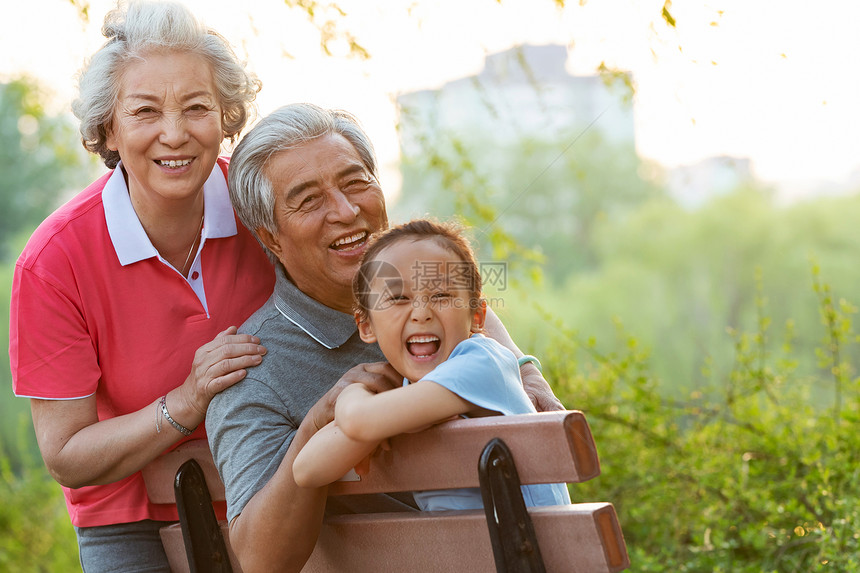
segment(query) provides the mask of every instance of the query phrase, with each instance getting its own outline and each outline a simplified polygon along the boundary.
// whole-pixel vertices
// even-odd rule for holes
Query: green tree
[[[513,242],[542,255],[544,272],[557,285],[572,273],[595,268],[599,263],[598,230],[608,220],[617,220],[635,210],[639,205],[664,195],[663,190],[639,176],[641,163],[631,142],[612,142],[598,132],[586,132],[583,136],[572,132],[551,140],[530,136],[508,143],[493,142],[476,136],[468,139],[445,134],[432,146],[403,159],[403,193],[394,209],[395,215],[402,217],[429,212],[438,217],[463,216],[475,226],[483,253],[505,256],[494,243],[501,228]]]
[[[516,325],[521,339],[539,353],[549,345],[546,323],[534,309],[551,310],[553,314],[582,332],[601,341],[601,349],[607,352],[616,349],[615,320],[621,320],[629,333],[651,352],[650,367],[663,382],[665,393],[688,384],[704,383],[709,376],[725,376],[731,368],[734,349],[725,336],[728,328],[732,333],[754,327],[760,315],[756,302],[759,280],[769,300],[769,319],[785,331],[797,353],[798,372],[808,376],[818,371],[815,351],[820,339],[811,326],[817,323],[816,299],[810,281],[810,259],[814,260],[838,292],[850,292],[860,279],[860,269],[852,262],[860,248],[860,229],[853,223],[860,214],[860,196],[821,198],[787,206],[776,205],[766,190],[748,187],[715,199],[692,211],[666,199],[651,201],[622,217],[599,224],[594,242],[598,260],[595,267],[570,274],[562,283],[534,286],[526,292],[507,292],[504,299],[506,318]]]
[[[4,174],[0,182],[0,259],[7,259],[11,254],[8,242],[19,233],[31,230],[48,214],[56,208],[64,193],[69,190],[79,190],[88,180],[92,163],[80,145],[74,145],[78,138],[74,126],[67,117],[49,115],[44,106],[44,94],[35,82],[26,78],[21,78],[0,85],[0,136],[5,144],[0,149],[0,171]]]
[[[860,441],[856,428],[858,420],[857,337],[852,320],[858,309],[838,297],[814,267],[812,271],[818,324],[803,324],[817,335],[820,345],[807,353],[820,359],[814,375],[801,375],[797,370],[799,352],[791,343],[792,333],[772,329],[765,290],[760,285],[754,296],[759,318],[750,328],[723,335],[733,348],[729,372],[667,395],[651,369],[649,354],[635,338],[619,328],[618,339],[624,342],[608,353],[599,350],[593,339],[584,339],[554,320],[558,335],[547,354],[547,373],[565,403],[577,405],[587,413],[601,457],[602,476],[572,489],[572,498],[610,500],[616,505],[635,571],[711,571],[730,572],[859,571],[857,523],[860,518],[856,464]],[[840,393],[827,391],[838,385]]]
[[[7,532],[0,536],[0,571],[28,573],[48,573],[80,570],[75,534],[67,513],[61,488],[48,474],[38,456],[27,455],[25,445],[19,444],[19,452],[26,454],[23,466],[13,471],[5,455],[4,447],[0,447],[0,530]],[[24,423],[29,427],[29,419]]]

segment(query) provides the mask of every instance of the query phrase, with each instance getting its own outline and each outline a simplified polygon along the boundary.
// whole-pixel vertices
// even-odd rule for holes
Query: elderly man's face
[[[299,289],[321,303],[344,312],[352,312],[351,284],[370,235],[388,226],[383,193],[378,183],[365,167],[353,146],[340,134],[331,134],[316,139],[304,145],[275,154],[267,164],[266,173],[273,185],[275,196],[275,216],[279,232],[274,235],[263,229],[257,229],[260,236],[285,267],[289,276]]]

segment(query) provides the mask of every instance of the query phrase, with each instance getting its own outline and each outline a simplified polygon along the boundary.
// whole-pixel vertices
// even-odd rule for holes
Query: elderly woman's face
[[[136,206],[142,202],[152,205],[170,205],[172,200],[192,197],[199,193],[215,164],[223,137],[220,106],[210,67],[204,57],[191,53],[151,53],[142,60],[129,62],[121,78],[119,96],[107,140],[108,147],[118,151],[128,178],[129,191]]]

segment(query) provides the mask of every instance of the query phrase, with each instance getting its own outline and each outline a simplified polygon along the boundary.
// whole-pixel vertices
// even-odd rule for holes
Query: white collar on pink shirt
[[[147,236],[132,206],[121,168],[121,161],[106,184],[102,192],[102,197],[108,231],[119,260],[123,266],[159,255]],[[207,238],[221,238],[236,235],[237,231],[236,223],[227,188],[227,184],[220,166],[216,164],[204,185],[205,212],[202,243]]]

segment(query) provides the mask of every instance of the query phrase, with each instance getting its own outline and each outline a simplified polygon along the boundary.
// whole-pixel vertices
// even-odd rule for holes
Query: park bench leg
[[[546,573],[532,522],[527,510],[522,496],[521,485],[512,455],[506,444],[500,438],[494,438],[485,446],[479,461],[479,479],[483,501],[496,567],[498,573]]]
[[[233,573],[226,545],[213,509],[211,497],[209,493],[202,469],[195,460],[191,459],[182,464],[176,475],[174,487],[181,530],[191,573]]]

